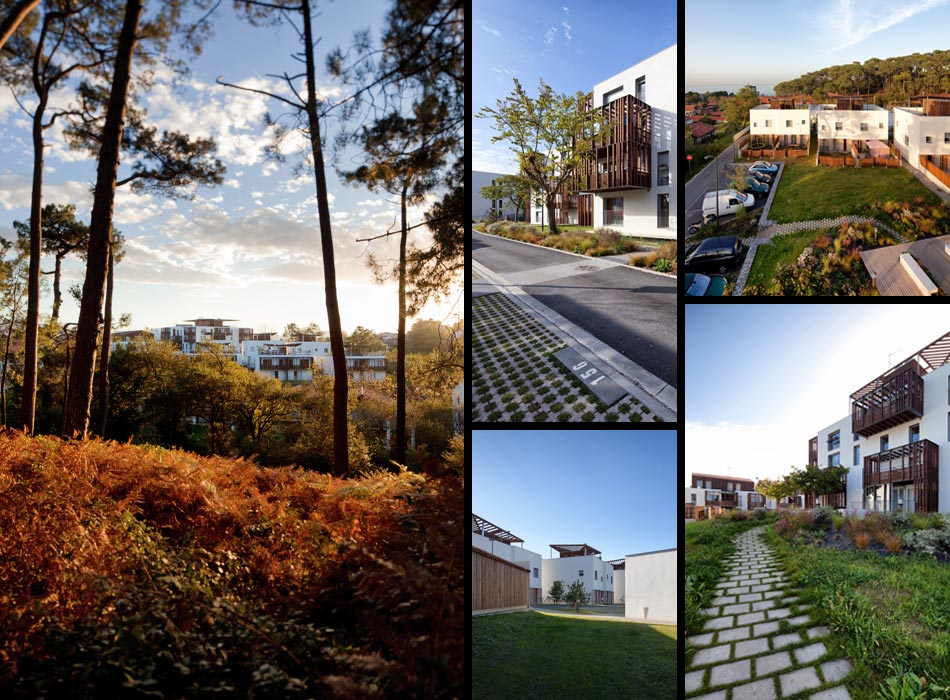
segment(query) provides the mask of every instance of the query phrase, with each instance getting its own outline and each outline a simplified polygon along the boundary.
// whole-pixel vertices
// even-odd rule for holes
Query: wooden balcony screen
[[[929,440],[921,440],[876,454],[865,456],[863,463],[863,483],[865,487],[904,482],[913,482],[915,487],[915,503],[918,512],[938,512],[938,485],[939,449],[937,445]]]
[[[650,106],[630,94],[613,101],[600,109],[604,122],[602,135],[590,144],[592,151],[590,158],[584,162],[578,172],[579,190],[593,192],[614,190],[647,189],[651,188],[651,151],[652,111]]]
[[[809,440],[808,462],[806,463],[810,466],[818,464],[818,443],[817,445],[818,437],[814,437]]]
[[[486,610],[519,607],[527,607],[529,599],[529,570],[518,565],[483,551],[472,548],[472,610]]]
[[[691,503],[685,503],[685,519],[696,519],[696,505]]]
[[[314,360],[310,357],[260,357],[260,368],[263,370],[291,370],[295,369],[309,371],[312,366]]]
[[[923,379],[920,374],[921,370],[916,358],[911,358],[892,370],[880,376],[851,396],[852,402],[852,432],[867,437],[922,415],[923,411]]]

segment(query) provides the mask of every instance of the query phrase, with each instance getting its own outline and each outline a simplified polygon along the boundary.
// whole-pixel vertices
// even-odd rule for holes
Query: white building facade
[[[625,556],[625,617],[642,621],[676,625],[678,618],[678,594],[680,583],[678,572],[678,552],[676,548]]]
[[[764,142],[767,146],[808,148],[811,131],[811,117],[810,110],[806,107],[796,108],[776,107],[771,104],[764,104],[751,109],[749,114],[750,124],[750,142]]]
[[[600,552],[586,545],[550,545],[562,555],[560,557],[542,559],[542,589],[545,597],[555,581],[559,580],[563,582],[565,591],[576,581],[583,583],[592,604],[609,604],[614,602],[614,570],[612,565],[602,560]]]
[[[950,98],[927,97],[923,99],[923,107],[898,107],[894,109],[894,143],[904,160],[912,167],[927,174],[930,180],[945,191],[950,191],[947,179],[935,177],[931,171],[934,167],[950,175]],[[929,162],[933,168],[928,168],[924,161]]]
[[[508,201],[502,200],[491,200],[484,197],[481,193],[482,188],[492,185],[496,179],[504,176],[504,174],[484,171],[472,171],[472,210],[471,215],[473,219],[483,219],[493,214],[500,219],[515,220],[516,215],[515,206]],[[517,214],[518,218],[522,220],[528,215],[523,206]]]
[[[878,141],[888,143],[888,131],[890,112],[876,105],[866,104],[857,100],[848,101],[843,97],[836,105],[823,105],[816,113],[817,132],[819,152],[843,153],[851,150],[852,142]]]
[[[818,431],[809,448],[810,458],[820,467],[844,465],[849,471],[841,494],[824,497],[825,504],[854,511],[871,510],[887,512],[950,512],[950,333],[948,333],[851,394],[852,414]]]

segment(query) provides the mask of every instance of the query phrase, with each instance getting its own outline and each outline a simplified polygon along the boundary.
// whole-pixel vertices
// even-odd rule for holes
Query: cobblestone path
[[[808,698],[812,700],[850,700],[850,694],[842,683],[853,671],[851,663],[830,653],[822,640],[830,633],[827,627],[815,626],[777,565],[773,554],[762,538],[763,527],[737,535],[735,552],[727,561],[727,572],[717,587],[717,596],[705,613],[709,615],[703,633],[690,637],[689,641],[696,650],[687,670],[685,682],[687,696],[692,700],[774,700],[778,698]]]

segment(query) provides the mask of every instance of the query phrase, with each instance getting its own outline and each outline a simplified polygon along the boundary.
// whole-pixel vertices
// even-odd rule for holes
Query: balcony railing
[[[766,503],[766,498],[764,495],[757,493],[750,493],[747,497],[747,503],[749,509],[760,507],[765,507]]]
[[[906,482],[913,482],[915,486],[915,499],[917,510],[921,512],[937,512],[938,498],[939,447],[929,440],[921,440],[865,457],[863,464],[863,482],[865,487]]]
[[[623,210],[604,210],[604,225],[622,225],[624,218]]]
[[[920,368],[916,359],[912,358],[901,365],[880,376],[852,395],[852,432],[867,437],[922,415],[923,411],[923,379],[920,375]]]

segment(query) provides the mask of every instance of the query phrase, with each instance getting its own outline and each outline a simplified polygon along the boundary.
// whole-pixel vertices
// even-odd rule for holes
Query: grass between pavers
[[[928,203],[937,204],[941,201],[904,168],[868,168],[816,166],[802,159],[787,161],[769,215],[770,220],[782,223],[831,218],[851,214],[872,215],[868,205],[878,202],[912,200],[916,197],[924,197]]]
[[[676,628],[596,619],[586,620],[549,615],[531,611],[472,618],[472,660],[473,698],[500,700],[532,698],[580,698],[635,697],[645,700],[664,700],[675,697],[678,683]]]
[[[477,296],[472,302],[473,317],[472,418],[478,422],[622,422],[660,421],[658,417],[637,399],[629,395],[608,408],[584,384],[553,356],[565,344],[504,295],[495,293]]]
[[[735,549],[735,536],[749,529],[774,521],[775,516],[770,514],[763,520],[733,521],[723,518],[687,523],[685,527],[685,604],[684,631],[688,635],[701,633],[704,619],[700,611],[708,606],[714,595],[714,589],[725,570],[725,560]],[[688,648],[687,659],[692,651]]]
[[[929,686],[950,686],[950,565],[921,557],[887,557],[873,552],[845,551],[819,547],[802,542],[788,543],[769,528],[765,537],[783,561],[790,581],[799,589],[803,603],[811,605],[811,613],[816,623],[829,625],[832,633],[825,641],[830,650],[850,658],[856,669],[848,685],[853,700],[877,700],[880,687],[890,678],[906,678],[909,673],[926,678]],[[937,692],[927,698],[945,697]],[[923,697],[912,693],[907,698]]]

